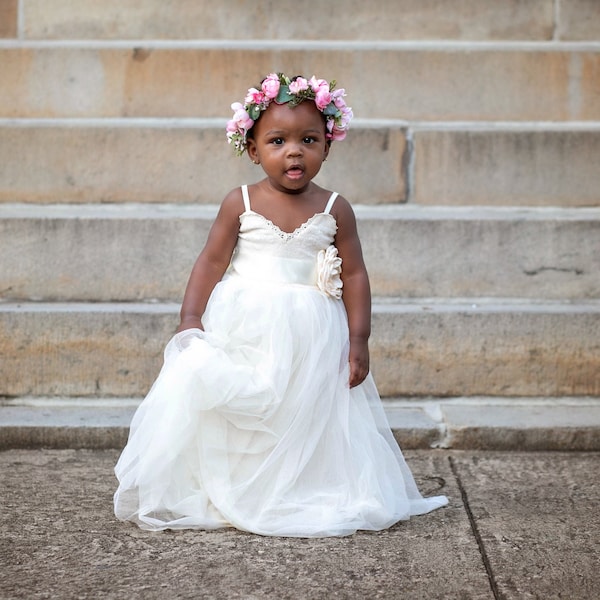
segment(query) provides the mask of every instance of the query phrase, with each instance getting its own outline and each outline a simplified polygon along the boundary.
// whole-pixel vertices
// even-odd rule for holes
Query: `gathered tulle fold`
[[[359,387],[348,388],[348,335],[346,315],[342,301],[325,296],[313,285],[254,284],[238,276],[227,276],[215,288],[203,319],[205,330],[193,329],[176,334],[168,343],[161,372],[132,420],[129,439],[114,470],[120,483],[113,499],[117,518],[133,521],[146,530],[232,527],[260,534],[303,537],[347,535],[359,529],[380,530],[413,515],[427,512],[447,503],[445,496],[423,499],[392,435],[371,375]]]

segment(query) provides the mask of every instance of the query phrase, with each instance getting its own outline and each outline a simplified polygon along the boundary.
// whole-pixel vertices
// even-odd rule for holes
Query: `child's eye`
[[[283,138],[274,138],[271,142],[272,144],[279,145],[283,144],[284,141]]]
[[[314,143],[315,142],[315,138],[311,137],[306,137],[303,139],[303,143],[308,144]]]

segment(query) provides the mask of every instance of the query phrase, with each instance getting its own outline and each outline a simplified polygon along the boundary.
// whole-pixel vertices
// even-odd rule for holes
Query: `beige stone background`
[[[383,396],[421,406],[464,398],[502,399],[504,408],[529,400],[536,403],[530,418],[540,419],[558,404],[598,411],[600,390],[600,5],[596,0],[377,0],[371,3],[354,0],[317,1],[115,0],[0,0],[0,396],[8,403],[112,400],[142,397],[160,368],[163,347],[174,328],[186,279],[223,195],[233,187],[259,177],[250,161],[233,157],[222,132],[232,103],[269,71],[278,70],[337,79],[357,117],[347,140],[335,147],[318,181],[344,194],[355,206],[374,295],[373,371]],[[489,403],[480,401],[480,415],[489,413]]]

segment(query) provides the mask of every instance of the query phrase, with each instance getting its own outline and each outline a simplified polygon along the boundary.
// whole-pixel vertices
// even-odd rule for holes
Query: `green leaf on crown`
[[[251,105],[248,109],[247,111],[249,116],[253,121],[257,120],[259,116],[261,111],[258,105]]]
[[[279,91],[275,101],[280,104],[285,103],[291,101],[294,97],[289,91],[289,85],[280,85]]]

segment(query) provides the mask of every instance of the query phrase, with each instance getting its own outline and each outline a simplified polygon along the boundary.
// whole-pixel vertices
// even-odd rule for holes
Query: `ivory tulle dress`
[[[114,470],[120,483],[114,497],[115,515],[122,520],[129,520],[148,530],[192,528],[209,529],[232,527],[262,535],[308,537],[349,535],[357,530],[381,530],[413,515],[425,513],[448,503],[444,495],[423,499],[392,435],[371,375],[359,386],[349,389],[347,316],[341,299],[340,262],[333,244],[337,226],[330,210],[337,194],[333,194],[324,212],[316,214],[293,233],[286,233],[251,209],[246,186],[242,187],[246,211],[240,216],[240,235],[229,270],[214,289],[203,318],[205,330],[191,329],[176,334],[166,346],[163,367],[151,390],[134,415],[127,444]]]

